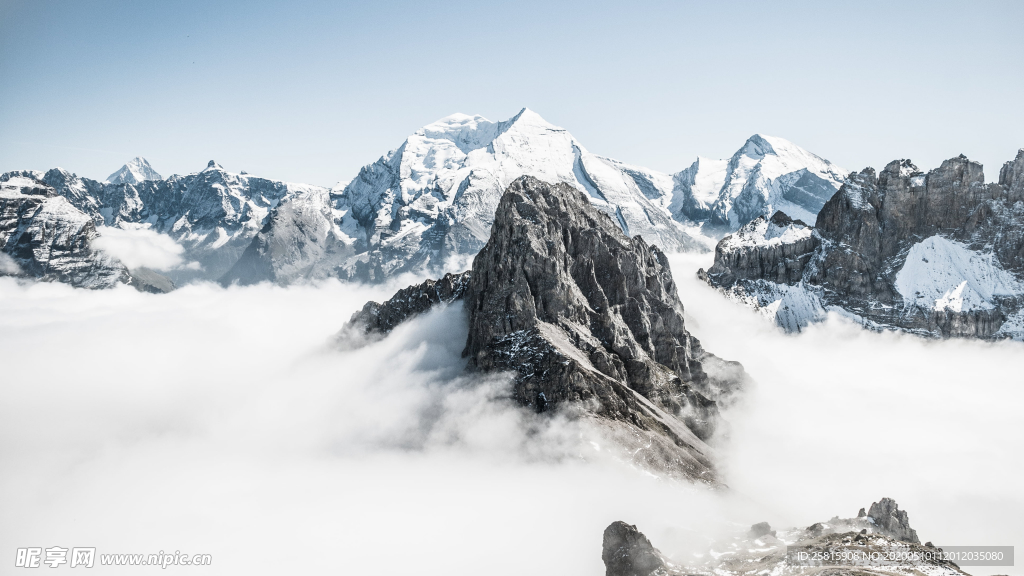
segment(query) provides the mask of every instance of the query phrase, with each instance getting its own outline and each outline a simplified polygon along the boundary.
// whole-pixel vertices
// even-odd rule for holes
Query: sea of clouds
[[[399,286],[367,287],[332,282],[298,287],[189,285],[166,295],[141,294],[129,288],[95,292],[0,278],[0,511],[0,557],[11,559],[18,546],[94,546],[101,553],[212,553],[212,568],[167,568],[217,574],[526,574],[601,574],[601,532],[613,520],[635,523],[661,549],[681,560],[716,536],[766,520],[777,526],[806,525],[838,515],[847,517],[885,495],[896,498],[923,539],[949,545],[1024,543],[1024,497],[1016,486],[1024,469],[1024,421],[1020,417],[1023,347],[1021,343],[929,342],[910,336],[871,333],[838,319],[789,336],[693,279],[693,273],[707,258],[676,257],[673,264],[691,328],[709,351],[744,364],[756,384],[727,416],[730,432],[716,444],[728,490],[714,491],[656,477],[618,461],[578,423],[531,414],[507,403],[507,379],[464,375],[465,317],[460,305],[437,310],[404,325],[387,338],[358,348],[340,349],[333,339],[349,317],[369,299],[384,300]],[[96,569],[97,573],[129,573],[129,568]]]

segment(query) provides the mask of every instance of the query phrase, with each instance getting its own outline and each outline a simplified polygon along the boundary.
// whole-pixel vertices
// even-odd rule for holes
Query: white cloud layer
[[[710,351],[743,362],[758,384],[746,403],[731,412],[731,439],[720,448],[731,492],[716,493],[655,478],[601,457],[580,440],[585,431],[566,421],[541,419],[506,404],[502,378],[467,378],[462,374],[465,327],[460,305],[435,312],[399,328],[391,337],[361,349],[337,352],[326,343],[366,299],[383,299],[390,291],[335,283],[285,289],[266,285],[238,289],[193,284],[166,295],[140,294],[127,287],[101,292],[0,279],[0,363],[3,367],[0,410],[0,542],[13,546],[97,546],[101,552],[181,551],[213,554],[212,574],[350,573],[419,574],[600,574],[600,533],[614,519],[636,523],[662,550],[675,554],[701,546],[715,533],[761,521],[803,525],[856,511],[883,496],[896,497],[923,538],[946,544],[1024,544],[1017,520],[1024,511],[1015,481],[1020,477],[1024,429],[1018,417],[1021,344],[931,343],[908,337],[867,333],[836,321],[790,337],[690,279],[695,260],[673,261],[694,330]]]
[[[183,267],[191,267],[197,263],[186,264],[183,258],[184,248],[168,236],[146,228],[123,229],[114,227],[98,227],[99,236],[93,243],[94,248],[101,250],[117,258],[130,269],[143,267],[158,271],[166,271]]]

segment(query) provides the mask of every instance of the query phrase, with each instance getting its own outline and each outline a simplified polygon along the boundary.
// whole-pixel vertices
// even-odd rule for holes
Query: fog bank
[[[0,407],[0,537],[8,556],[21,546],[96,546],[99,553],[174,551],[213,554],[212,574],[424,573],[601,574],[600,533],[614,519],[636,523],[662,550],[681,555],[716,533],[760,521],[801,525],[849,514],[883,496],[895,497],[922,537],[940,544],[1017,544],[1023,535],[1014,522],[1024,510],[1015,482],[1020,476],[1024,428],[1017,416],[1023,346],[1014,343],[926,342],[913,337],[870,333],[836,320],[794,336],[783,335],[755,314],[725,300],[691,276],[707,259],[672,259],[693,332],[718,356],[741,361],[757,382],[744,403],[728,412],[730,435],[717,446],[730,491],[714,492],[654,477],[617,462],[572,422],[538,417],[505,402],[506,379],[465,376],[461,356],[466,327],[461,305],[438,310],[401,327],[387,339],[356,350],[338,351],[329,345],[334,334],[367,299],[385,299],[397,286],[371,288],[331,282],[301,288],[190,286],[166,295],[140,294],[129,288],[98,292],[0,279],[0,353],[5,401]]]

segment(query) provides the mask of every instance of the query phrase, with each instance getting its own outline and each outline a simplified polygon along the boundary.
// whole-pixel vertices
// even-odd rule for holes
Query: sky
[[[526,106],[568,130],[593,153],[671,173],[687,167],[697,156],[728,157],[754,132],[783,137],[850,170],[910,157],[924,170],[960,153],[983,163],[990,181],[1024,144],[1024,4],[1012,1],[934,2],[561,2],[552,0],[507,2],[414,1],[336,2],[305,0],[247,2],[228,0],[145,2],[118,0],[0,0],[0,170],[63,168],[101,180],[137,154],[147,157],[161,174],[196,172],[213,158],[226,168],[289,181],[326,185],[348,179],[424,125],[458,111],[504,121]]]

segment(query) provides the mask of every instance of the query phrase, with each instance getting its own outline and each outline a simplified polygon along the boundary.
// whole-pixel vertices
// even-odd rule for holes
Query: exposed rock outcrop
[[[606,576],[648,576],[652,574],[666,574],[670,565],[664,560],[660,552],[654,548],[649,540],[645,535],[638,531],[636,526],[627,524],[621,521],[616,521],[609,525],[603,533],[602,559],[606,568]]]
[[[981,165],[962,156],[943,162],[941,166],[924,175],[908,160],[893,161],[879,175],[869,168],[851,175],[847,183],[826,203],[818,215],[813,230],[778,213],[769,221],[755,221],[718,244],[714,266],[701,276],[711,284],[758,307],[778,310],[789,305],[783,298],[802,301],[789,309],[791,318],[775,317],[779,324],[793,330],[824,317],[826,310],[835,310],[870,327],[899,329],[937,337],[1024,338],[1024,236],[1020,231],[1024,221],[1024,149],[1001,169],[999,184],[986,184]]]
[[[436,303],[458,299],[461,289],[469,319],[469,333],[464,353],[470,370],[513,372],[512,399],[539,412],[565,407],[596,418],[622,441],[632,441],[647,466],[713,482],[714,476],[707,440],[716,430],[719,402],[729,400],[746,378],[741,366],[709,355],[684,327],[683,310],[665,255],[639,237],[628,238],[610,218],[592,206],[581,192],[566,184],[553,185],[525,176],[512,183],[499,202],[490,239],[475,259],[471,272],[403,290],[383,306],[372,302],[352,318],[368,332],[387,332],[400,321]]]
[[[910,527],[907,511],[899,510],[897,503],[892,498],[884,498],[872,504],[867,514],[867,518],[877,527],[878,532],[906,542],[920,544],[916,531]]]
[[[776,536],[776,531],[771,529],[769,522],[760,522],[751,526],[748,536],[756,539],[766,535]]]

